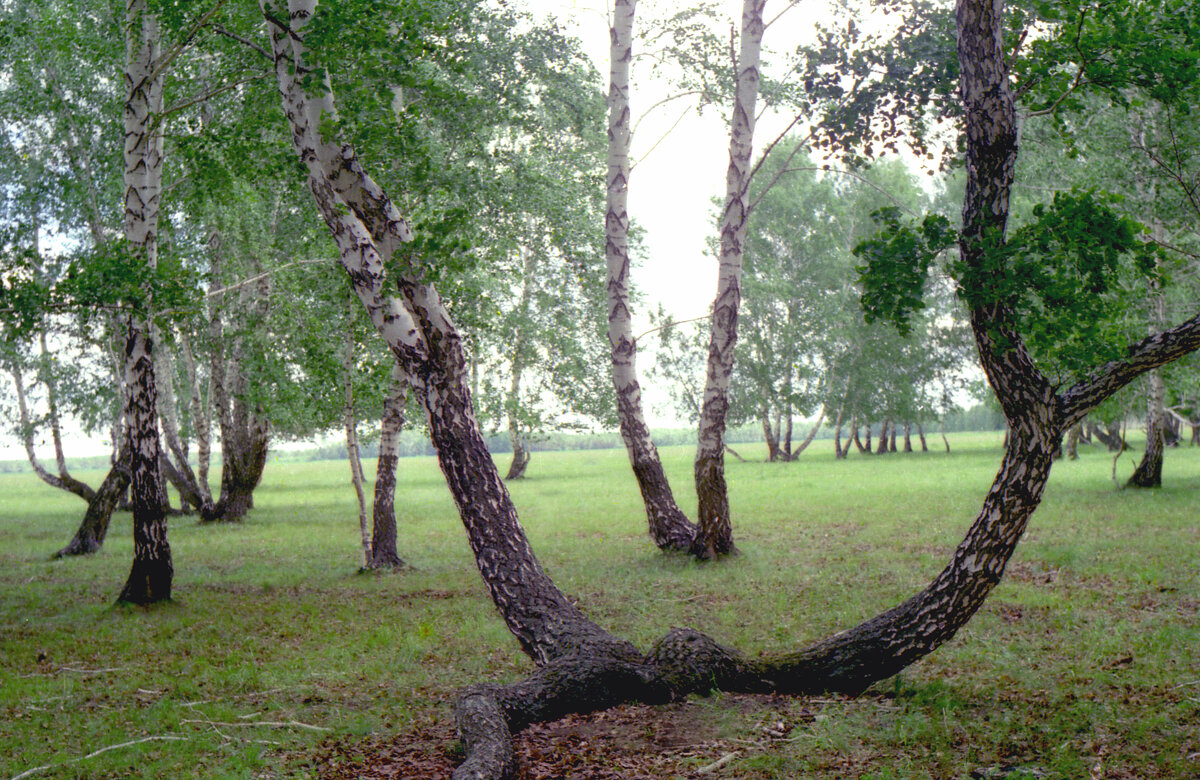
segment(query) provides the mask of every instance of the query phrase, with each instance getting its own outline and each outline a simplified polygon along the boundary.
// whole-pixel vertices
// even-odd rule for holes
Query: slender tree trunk
[[[631,60],[636,0],[615,0],[610,32],[610,81],[607,105],[608,115],[607,207],[605,220],[608,310],[608,330],[620,431],[646,508],[650,537],[661,550],[690,550],[697,529],[678,508],[644,418],[636,367],[637,344],[633,332],[629,285],[631,266],[628,250],[628,187],[630,172],[629,154],[631,140],[630,95],[629,73]]]
[[[772,426],[767,402],[765,400],[760,407],[760,415],[764,438],[768,449],[767,458],[767,462],[773,462],[777,460],[779,456],[779,444]]]
[[[922,424],[918,422],[917,425],[918,436],[920,443],[922,452],[928,452],[928,446]]]
[[[373,523],[371,539],[371,568],[403,569],[406,565],[397,553],[397,528],[394,508],[399,437],[405,422],[405,409],[409,388],[403,373],[397,366],[392,372],[392,385],[384,402],[373,504]]]
[[[353,310],[347,306],[346,331],[343,347],[344,403],[344,423],[347,457],[357,501],[361,546],[363,558],[362,569],[370,569],[373,561],[370,528],[368,522],[364,486],[364,481],[357,430],[357,423],[354,400],[353,383],[355,362],[353,328]]]
[[[89,503],[94,499],[95,493],[90,487],[66,474],[64,467],[57,476],[48,472],[37,457],[34,439],[34,428],[29,410],[22,376],[19,369],[14,368],[9,370],[13,381],[17,399],[21,437],[29,462],[35,473],[41,480],[50,486],[70,492]]]
[[[517,311],[516,326],[512,347],[512,371],[506,409],[509,434],[512,450],[512,459],[505,480],[514,480],[523,478],[531,457],[519,418],[523,372],[527,362],[528,326],[532,296],[537,274],[539,254],[523,247],[522,289]]]
[[[122,447],[107,475],[89,502],[83,518],[74,536],[66,546],[54,554],[52,558],[57,558],[91,554],[99,550],[104,542],[111,520],[120,498],[128,488],[131,476],[128,447]]]
[[[699,533],[691,549],[696,558],[709,559],[735,552],[724,471],[724,444],[730,380],[734,362],[740,301],[743,252],[749,214],[748,196],[753,139],[758,95],[764,0],[744,0],[742,14],[734,102],[731,121],[725,202],[721,218],[717,292],[712,311],[706,382],[700,417],[697,452],[694,467],[698,507]]]
[[[792,410],[791,403],[787,402],[784,414],[785,420],[785,427],[783,449],[784,461],[792,461],[798,456],[806,444],[802,445],[800,450],[793,453],[792,447],[793,425]],[[822,411],[822,419],[824,413]]]
[[[805,438],[796,448],[794,452],[790,455],[789,460],[795,460],[805,451],[815,438],[821,427],[824,421],[827,410],[823,407],[817,419],[809,430]]]
[[[190,391],[190,403],[197,444],[197,469],[195,475],[196,486],[203,506],[211,506],[213,501],[208,481],[211,457],[211,392],[203,395],[199,388],[195,357],[190,341],[185,332],[180,337]]]
[[[847,452],[842,447],[841,442],[841,438],[843,422],[844,406],[840,406],[835,417],[834,430],[835,459],[845,459]],[[847,442],[847,451],[849,446],[849,442]]]
[[[156,374],[159,397],[158,409],[161,428],[161,441],[166,445],[162,452],[163,474],[179,492],[182,500],[201,514],[212,505],[204,502],[196,475],[190,467],[187,443],[181,439],[175,407],[175,400],[173,388],[173,368],[169,354],[165,348],[160,348],[156,354]],[[157,329],[152,329],[159,344],[164,343],[158,336]]]
[[[1153,369],[1148,375],[1147,415],[1146,430],[1147,441],[1143,457],[1135,470],[1126,483],[1126,487],[1149,488],[1161,487],[1164,449],[1163,399],[1165,391],[1164,384],[1158,371]]]
[[[153,346],[146,314],[132,314],[129,319],[125,351],[125,418],[131,463],[130,493],[133,512],[134,555],[129,576],[117,602],[144,605],[171,599],[173,568],[162,501],[163,488],[159,465],[160,450]],[[163,155],[161,119],[163,87],[159,56],[159,19],[147,10],[146,0],[126,0],[126,35],[128,58],[125,73],[127,92],[124,107],[125,145],[125,236],[136,263],[155,269]]]
[[[626,657],[636,657],[636,650],[587,619],[574,603],[556,588],[535,558],[474,416],[467,380],[467,365],[461,338],[434,287],[406,274],[396,279],[402,299],[388,297],[384,266],[413,234],[389,197],[360,166],[353,148],[321,136],[317,131],[338,117],[327,81],[311,89],[298,84],[296,70],[305,68],[304,29],[315,8],[315,0],[290,0],[286,17],[274,0],[261,0],[267,14],[276,75],[298,156],[308,170],[310,189],[359,298],[375,326],[397,358],[423,408],[440,465],[461,516],[481,574],[502,617],[523,648],[539,664],[584,651],[590,647],[622,648]]]

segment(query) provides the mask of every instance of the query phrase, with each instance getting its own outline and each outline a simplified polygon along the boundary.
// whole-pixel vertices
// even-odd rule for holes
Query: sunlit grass
[[[399,574],[358,574],[357,516],[345,462],[272,464],[245,524],[199,527],[192,518],[171,519],[177,604],[148,611],[112,608],[132,556],[129,517],[119,513],[102,552],[87,559],[50,562],[47,557],[71,536],[83,504],[24,475],[0,475],[0,778],[55,764],[35,777],[304,777],[303,754],[326,737],[397,733],[428,719],[445,719],[455,689],[474,681],[516,679],[531,669],[490,605],[443,481],[432,459],[401,460],[397,497],[401,555],[417,569]],[[952,643],[859,701],[830,700],[770,750],[748,752],[722,769],[725,777],[965,777],[979,768],[1021,765],[1060,778],[1087,777],[1099,761],[1110,777],[1194,777],[1200,774],[1200,450],[1168,450],[1163,490],[1115,491],[1109,453],[1083,447],[1081,460],[1057,464],[1047,494],[1002,583],[974,621]],[[693,626],[749,653],[782,651],[852,624],[911,594],[939,570],[971,521],[998,465],[1000,437],[992,434],[951,437],[953,452],[936,451],[834,461],[828,442],[818,442],[794,464],[727,463],[740,556],[714,566],[656,553],[646,538],[644,512],[623,451],[539,453],[512,493],[535,550],[553,579],[599,623],[645,647],[672,626]],[[694,511],[689,449],[664,449],[665,466],[685,510]],[[715,696],[702,712],[732,736],[752,727],[752,716],[731,711]],[[92,751],[146,737],[178,737],[138,744],[69,764]],[[818,705],[795,700],[793,711]],[[738,445],[748,458],[763,452]],[[1118,471],[1133,468],[1127,453]]]

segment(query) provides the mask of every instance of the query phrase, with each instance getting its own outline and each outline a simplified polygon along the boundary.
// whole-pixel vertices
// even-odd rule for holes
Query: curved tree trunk
[[[759,83],[759,70],[765,0],[744,0],[736,72],[735,96],[732,111],[725,200],[721,220],[717,291],[712,310],[705,390],[700,415],[697,452],[694,463],[699,532],[692,546],[692,554],[701,559],[712,559],[735,552],[724,468],[724,440],[729,402],[728,394],[734,362],[741,291],[743,252],[749,214],[748,190]]]
[[[628,250],[628,185],[630,173],[629,153],[631,140],[630,93],[629,79],[636,0],[615,0],[610,34],[610,82],[607,102],[608,116],[607,206],[605,223],[609,338],[620,431],[646,508],[650,537],[661,550],[685,551],[691,548],[697,529],[678,507],[643,416],[641,393],[636,370],[637,344],[633,334],[629,284],[631,266]]]
[[[402,371],[393,369],[392,385],[384,403],[379,450],[373,501],[370,569],[386,568],[399,569],[407,566],[397,552],[397,531],[394,505],[399,437],[405,422],[405,409],[409,388]]]
[[[21,438],[30,464],[35,474],[48,485],[74,494],[90,504],[95,496],[95,492],[86,484],[70,476],[65,467],[65,459],[59,456],[59,474],[50,474],[37,457],[34,441],[34,428],[29,411],[21,371],[13,367],[9,372],[13,380],[17,398]],[[55,436],[56,454],[61,452],[61,444],[57,431],[57,423],[54,423],[56,430]],[[52,420],[57,418],[52,409]]]
[[[918,436],[922,452],[928,452],[928,447],[922,423],[917,422],[917,428]]]

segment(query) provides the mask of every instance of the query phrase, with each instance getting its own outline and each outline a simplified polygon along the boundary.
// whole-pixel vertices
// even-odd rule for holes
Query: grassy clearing
[[[31,475],[0,475],[0,779],[51,764],[38,778],[310,777],[329,772],[330,760],[314,768],[311,755],[333,753],[351,774],[363,753],[340,748],[445,722],[455,688],[482,679],[516,679],[531,669],[489,604],[439,472],[431,458],[402,460],[398,498],[401,555],[418,570],[395,575],[359,575],[355,511],[344,462],[292,463],[270,467],[248,522],[234,527],[199,527],[189,517],[171,521],[178,604],[148,611],[111,608],[132,556],[128,515],[118,515],[103,552],[86,560],[50,562],[47,557],[70,537],[82,511],[77,499],[41,486]],[[712,776],[738,778],[963,778],[1005,766],[1039,777],[1190,778],[1200,774],[1200,450],[1169,450],[1162,491],[1114,491],[1108,454],[1084,447],[1081,460],[1057,465],[1047,495],[1001,586],[957,640],[862,699],[774,700],[752,706],[727,695],[689,702],[643,730],[673,728],[715,747],[681,752],[679,775],[735,752]],[[998,436],[952,436],[954,451],[834,461],[824,447],[794,464],[728,463],[740,558],[714,566],[656,554],[645,536],[643,511],[623,451],[539,454],[512,493],[535,549],[556,582],[599,622],[645,647],[670,626],[692,625],[750,653],[779,651],[849,625],[913,593],[942,566],[976,511],[1000,459]],[[690,495],[690,450],[665,449],[666,467],[681,497]],[[94,750],[147,737],[169,737],[119,748],[76,762]]]

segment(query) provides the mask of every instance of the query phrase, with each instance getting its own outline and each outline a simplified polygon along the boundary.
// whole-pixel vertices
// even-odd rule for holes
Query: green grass
[[[397,491],[401,555],[418,569],[396,575],[359,575],[356,513],[345,462],[272,464],[244,525],[200,528],[191,517],[171,520],[177,604],[149,610],[112,608],[132,556],[129,515],[118,514],[103,551],[87,559],[49,562],[48,555],[68,540],[81,515],[82,503],[23,474],[0,474],[0,779],[48,764],[35,778],[311,777],[308,759],[321,743],[400,733],[447,718],[455,689],[478,680],[515,680],[531,669],[490,605],[436,464],[430,459],[402,460]],[[964,778],[990,767],[1022,767],[1052,778],[1081,778],[1097,769],[1109,778],[1200,777],[1200,450],[1169,450],[1161,491],[1117,491],[1110,478],[1111,455],[1083,447],[1081,460],[1057,464],[1043,502],[1003,581],[983,609],[952,643],[861,699],[785,700],[773,705],[794,728],[770,744],[752,739],[762,715],[718,696],[695,705],[707,727],[746,748],[717,775],[740,778]],[[740,557],[713,566],[658,554],[647,541],[643,509],[623,451],[539,453],[512,493],[535,550],[555,581],[599,623],[645,647],[672,626],[693,626],[750,654],[790,649],[869,616],[916,591],[941,567],[971,521],[999,462],[998,435],[952,436],[953,451],[835,461],[820,442],[795,464],[727,463]],[[689,449],[669,448],[663,460],[686,511],[694,511]],[[74,762],[94,750],[150,736],[180,738],[145,742]],[[244,725],[261,721],[302,723],[330,730]]]

